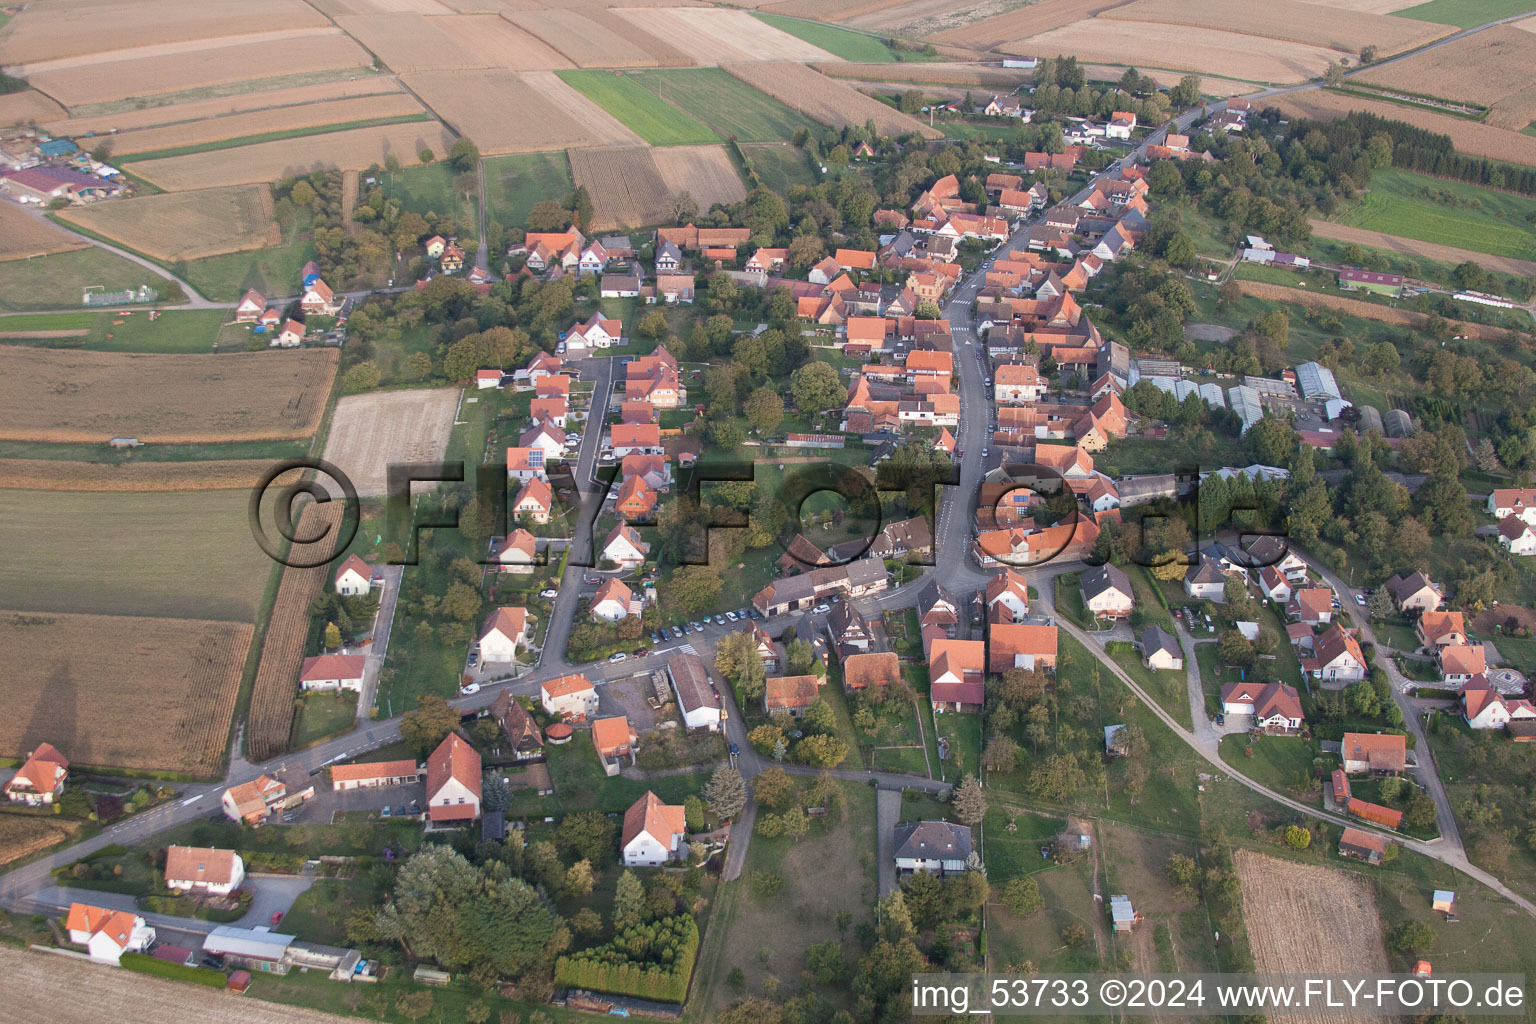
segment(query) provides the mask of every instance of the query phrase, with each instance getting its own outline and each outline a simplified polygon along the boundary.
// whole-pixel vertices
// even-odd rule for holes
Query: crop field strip
[[[109,615],[41,614],[0,611],[0,649],[30,652],[7,665],[7,694],[17,712],[0,718],[0,754],[19,757],[45,738],[69,751],[71,760],[80,764],[213,775],[221,766],[253,626],[247,623]]]
[[[0,399],[7,412],[0,424],[0,439],[100,443],[114,436],[134,436],[148,442],[183,443],[300,438],[314,434],[324,413],[339,354],[333,349],[205,355],[138,354],[34,349],[28,347],[0,346]]]
[[[593,227],[599,231],[664,223],[671,219],[673,195],[661,174],[650,147],[611,147],[605,148],[572,149],[568,152],[575,184],[586,187],[595,204]]]
[[[27,90],[0,96],[0,127],[7,127],[35,122],[39,123],[65,116],[65,111],[59,104],[35,90]]]
[[[87,492],[91,491],[132,492],[247,490],[254,488],[274,462],[258,459],[230,459],[195,462],[141,462],[116,465],[105,463],[61,460],[0,458],[0,489]]]
[[[1087,19],[1120,5],[1126,0],[1044,0],[1036,4],[1010,9],[991,17],[974,20],[951,27],[943,27],[923,33],[924,37],[934,42],[990,50],[1010,41],[1033,35],[1037,35]],[[893,17],[902,9],[898,8],[885,13]]]
[[[444,456],[461,394],[455,387],[390,391],[348,396],[338,400],[327,438],[324,458],[347,474],[361,497],[382,497],[386,495],[387,469],[391,464],[439,462]]]
[[[1371,189],[1357,203],[1341,212],[1337,219],[1344,224],[1442,244],[1464,243],[1469,248],[1519,259],[1536,259],[1536,235],[1522,225],[1536,215],[1536,198],[1480,188],[1466,183],[1450,182],[1389,167],[1373,174]]]
[[[34,74],[28,79],[34,86],[68,108],[132,97],[147,97],[322,70],[368,67],[374,58],[339,29],[313,30],[299,38],[285,38],[242,44],[239,37],[210,41],[208,45],[183,53],[134,59],[110,60],[111,54],[104,54],[102,62]]]
[[[1430,319],[1428,314],[1342,296],[1256,281],[1237,279],[1236,283],[1243,294],[1273,302],[1293,304],[1315,309],[1324,309],[1399,326],[1422,329]],[[1509,328],[1447,319],[1454,331],[1463,336],[1486,341],[1504,341],[1510,334]]]
[[[862,124],[871,119],[882,134],[899,135],[916,131],[929,138],[941,137],[942,133],[930,128],[926,124],[842,83],[828,78],[802,64],[785,62],[722,65],[725,71],[814,120],[836,127]]]
[[[688,191],[697,203],[700,210],[707,211],[716,203],[730,205],[746,198],[745,186],[727,149],[722,146],[691,146],[653,149],[652,156],[663,181],[674,196],[684,191]]]
[[[1517,131],[1536,120],[1536,88],[1532,82],[1532,69],[1536,67],[1536,34],[1508,25],[1499,25],[1379,68],[1367,68],[1349,80],[1371,84],[1418,95],[1491,107],[1486,123]]]
[[[692,66],[697,62],[682,49],[620,18],[612,10],[598,9],[586,11],[552,9],[548,10],[508,11],[503,14],[508,20],[536,36],[561,53],[576,67],[627,68],[631,67]]]
[[[119,242],[140,253],[167,263],[233,252],[265,248],[281,244],[281,230],[273,218],[274,205],[270,190],[265,185],[244,185],[185,192],[151,194],[120,201],[65,209],[58,216],[85,229]]]
[[[400,73],[436,70],[498,68],[518,70],[539,70],[570,67],[572,63],[553,48],[511,22],[493,14],[429,17],[405,13],[380,15],[339,17],[336,22],[393,70]]]
[[[1457,31],[1453,26],[1324,7],[1304,0],[1268,0],[1261,4],[1214,4],[1193,0],[1136,0],[1100,14],[1099,19],[1136,21],[1221,30],[1284,41],[1327,47],[1354,54],[1364,45],[1376,45],[1383,57],[1418,47]]]
[[[1322,120],[1331,120],[1359,110],[1411,124],[1417,127],[1449,136],[1458,151],[1495,160],[1536,166],[1536,138],[1514,131],[1398,103],[1365,99],[1360,96],[1317,89],[1277,96],[1265,100],[1265,106],[1273,105],[1289,118],[1310,117]]]
[[[659,98],[695,117],[722,139],[735,135],[742,143],[789,141],[800,128],[816,129],[815,122],[718,67],[634,72],[629,77]],[[830,63],[825,67],[842,67],[842,63]]]
[[[181,0],[119,0],[91,5],[89,16],[83,16],[76,4],[36,3],[29,6],[24,17],[15,18],[0,43],[0,62],[10,66],[25,60],[35,61],[99,53],[125,48],[213,38],[247,33],[253,24],[283,25],[292,28],[326,27],[327,19],[301,0],[202,0],[190,5]]]
[[[698,64],[719,64],[744,61],[819,61],[836,60],[837,56],[773,27],[740,9],[675,8],[634,8],[615,11],[621,20],[651,34],[664,38],[691,55]]]
[[[812,65],[816,70],[831,77],[864,80],[878,79],[925,84],[983,87],[1012,90],[1032,80],[1032,72],[964,64],[937,63],[897,64],[838,62]]]
[[[672,104],[658,101],[657,94],[649,90],[632,76],[614,71],[567,70],[555,72],[561,80],[597,104],[650,144],[657,146],[705,145],[721,141],[720,137],[697,119]]]
[[[217,150],[134,162],[132,171],[168,191],[200,189],[241,184],[264,184],[289,175],[306,174],[321,168],[360,169],[383,163],[392,153],[404,167],[419,164],[422,149],[430,150],[437,158],[445,157],[453,138],[437,121],[419,121],[399,124],[345,130]]]
[[[319,128],[352,122],[426,115],[425,108],[410,94],[398,92],[314,102],[271,110],[250,111],[163,126],[124,131],[112,137],[110,143],[112,158],[121,160],[131,155],[260,135],[271,132]]]
[[[907,0],[769,0],[769,2],[755,5],[759,12],[837,22],[860,16],[872,15],[907,2]]]
[[[80,831],[82,823],[75,820],[46,818],[31,814],[3,813],[0,817],[0,867],[49,848],[62,841],[70,838]]]
[[[1339,53],[1328,48],[1212,29],[1096,18],[998,46],[1002,53],[1028,55],[1045,52],[1075,53],[1081,61],[1155,67],[1212,74],[1268,83],[1290,84],[1317,77]]]
[[[788,12],[781,13],[759,10],[753,15],[766,24],[846,60],[891,63],[896,62],[896,55],[882,40],[874,36],[835,25],[821,22],[804,20],[805,16],[797,17],[788,16]],[[807,4],[813,0],[798,0]]]
[[[85,247],[88,243],[40,217],[33,215],[7,201],[0,203],[0,261],[22,258],[43,254],[68,251]],[[0,320],[0,330],[5,324]]]
[[[484,154],[507,154],[606,145],[640,145],[645,141],[600,107],[562,81],[553,71],[523,72],[490,70],[461,72],[422,72],[403,76],[403,81],[440,117],[460,134],[473,138]],[[510,109],[519,112],[515,118],[505,115]]]

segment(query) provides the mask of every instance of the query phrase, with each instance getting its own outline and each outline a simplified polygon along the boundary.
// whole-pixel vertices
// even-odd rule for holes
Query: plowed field
[[[1271,83],[1293,83],[1318,76],[1339,53],[1323,47],[1209,29],[1097,18],[1000,45],[1001,52],[1026,55],[1064,53],[1075,54],[1081,61],[1172,68]]]
[[[64,116],[64,109],[49,98],[34,90],[26,90],[21,92],[0,96],[0,127],[45,122]]]
[[[685,146],[653,149],[653,156],[663,182],[674,195],[686,190],[691,193],[701,211],[707,211],[715,203],[730,204],[745,199],[745,187],[726,148],[722,146]]]
[[[522,29],[494,14],[427,17],[410,13],[338,18],[338,23],[371,50],[391,69],[401,72],[453,69],[501,68],[517,70],[535,70],[570,67],[572,63],[554,49]]]
[[[300,106],[247,112],[119,133],[108,142],[113,157],[120,159],[131,154],[173,149],[262,135],[266,133],[424,114],[424,107],[405,92],[308,103]]]
[[[84,4],[34,3],[13,19],[0,43],[0,62],[8,65],[180,41],[201,40],[250,32],[253,26],[324,27],[328,21],[302,0],[201,0],[191,5],[182,0],[107,0],[83,10]]]
[[[61,229],[43,218],[28,213],[9,201],[0,201],[0,261],[83,248],[88,244],[84,240]]]
[[[679,47],[640,29],[611,10],[593,10],[583,11],[550,9],[539,11],[510,12],[505,15],[509,20],[541,39],[579,67],[621,68],[626,67],[689,66],[696,63],[692,56]]]
[[[254,487],[273,464],[265,460],[221,460],[202,462],[141,462],[118,465],[100,463],[36,459],[0,459],[0,489],[67,491],[149,492],[248,489]],[[286,476],[280,482],[289,482]]]
[[[110,114],[52,121],[45,126],[53,133],[71,136],[89,133],[106,134],[115,129],[120,132],[200,120],[259,110],[276,110],[359,96],[395,94],[400,92],[399,80],[389,75],[372,75],[365,78],[235,95],[184,103],[159,105]]]
[[[917,131],[930,138],[942,135],[911,116],[902,113],[840,82],[834,81],[802,64],[783,62],[723,65],[724,70],[817,121],[834,126],[861,125],[871,119],[882,134],[899,135]]]
[[[773,27],[743,11],[705,8],[636,8],[616,12],[621,19],[649,34],[663,38],[692,56],[699,64],[716,64],[734,61],[818,61],[837,60],[836,56]]]
[[[1457,31],[1453,26],[1324,7],[1302,0],[1274,0],[1240,5],[1203,3],[1199,0],[1139,0],[1106,12],[1100,17],[1215,29],[1327,47],[1355,54],[1363,45],[1376,45],[1383,57],[1419,46]]]
[[[485,154],[500,154],[607,145],[640,144],[644,141],[597,105],[559,79],[553,72],[480,71],[476,72],[424,72],[405,76],[405,82],[441,117],[461,134],[472,137]],[[507,111],[517,111],[517,117],[507,117]]]
[[[455,387],[426,390],[395,391],[344,397],[337,404],[323,457],[347,474],[362,497],[385,496],[387,467],[392,464],[435,462],[443,459],[460,392]]]
[[[986,4],[969,5],[946,12],[939,8],[929,13],[911,10],[912,20],[905,28],[927,28],[923,36],[936,42],[985,49],[993,49],[1008,41],[1042,33],[1093,17],[1120,4],[1124,0],[1043,0],[1032,4],[995,4],[1001,9],[992,15],[985,14]],[[904,7],[884,12],[893,19],[908,8]],[[922,4],[933,5],[936,0],[917,0]]]
[[[158,259],[173,262],[276,245],[281,243],[281,230],[273,219],[273,201],[269,189],[263,185],[249,185],[176,193],[149,194],[126,200],[65,209],[60,217]]]
[[[595,203],[593,227],[600,230],[656,224],[670,221],[672,214],[672,196],[649,147],[615,147],[616,148],[570,150],[569,154],[575,184],[587,188]]]

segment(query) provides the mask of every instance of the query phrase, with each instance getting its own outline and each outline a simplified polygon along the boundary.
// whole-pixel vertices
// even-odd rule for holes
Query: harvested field
[[[202,0],[191,6],[180,0],[110,0],[89,5],[89,13],[81,11],[82,4],[35,3],[13,18],[0,45],[0,63],[11,64],[99,53],[125,48],[229,36],[246,31],[253,25],[282,25],[292,28],[325,27],[328,21],[302,0]]]
[[[653,149],[653,156],[662,180],[674,195],[685,190],[691,193],[701,210],[707,211],[714,203],[731,204],[745,199],[745,188],[730,155],[724,146],[691,146]]]
[[[0,127],[44,122],[64,116],[65,112],[62,107],[36,90],[26,90],[21,92],[0,96]]]
[[[88,243],[38,216],[34,216],[8,201],[0,201],[0,261],[84,248]]]
[[[193,355],[137,354],[37,349],[11,346],[0,348],[0,370],[6,414],[0,426],[0,439],[98,443],[115,436],[135,436],[147,442],[182,443],[303,438],[315,433],[324,411],[339,357],[334,350]]]
[[[406,76],[403,81],[459,133],[473,138],[484,154],[498,154],[543,151],[576,147],[643,144],[641,138],[550,71],[518,73],[507,71],[449,72],[423,72]],[[519,112],[516,118],[506,116],[509,109]]]
[[[37,710],[6,716],[0,723],[0,754],[19,757],[45,739],[66,750],[76,764],[185,772],[205,776],[219,773],[253,626],[248,623],[106,615],[47,614],[0,612],[0,646],[9,651],[27,650],[28,656],[8,664],[7,691],[19,708]]]
[[[263,185],[248,185],[175,193],[151,194],[117,202],[71,208],[61,212],[61,218],[117,241],[139,252],[164,261],[173,262],[282,244],[280,228],[273,219],[273,201],[269,189]]]
[[[649,34],[663,38],[692,56],[698,64],[721,64],[734,61],[834,61],[836,56],[773,27],[743,11],[718,8],[636,8],[615,12],[621,20]]]
[[[572,63],[554,49],[522,29],[496,15],[486,14],[428,17],[410,13],[338,18],[338,23],[396,72],[460,69],[499,68],[519,70],[535,70],[570,67]]]
[[[623,68],[627,67],[690,66],[697,62],[684,50],[636,27],[609,9],[583,10],[552,10],[509,12],[504,17],[531,33],[562,54],[578,67]]]
[[[1246,280],[1237,280],[1237,284],[1244,294],[1272,301],[1329,309],[1355,316],[1400,326],[1421,327],[1428,321],[1428,315],[1365,301],[1311,292],[1306,290]],[[1497,341],[1504,339],[1509,333],[1508,328],[1451,320],[1447,320],[1457,333],[1482,340]]]
[[[73,837],[82,827],[78,820],[57,820],[36,815],[27,815],[16,813],[0,813],[0,867],[22,859]]]
[[[1265,106],[1274,105],[1289,117],[1310,117],[1322,120],[1330,120],[1358,110],[1405,122],[1424,129],[1449,136],[1458,151],[1492,159],[1536,166],[1536,138],[1513,131],[1391,102],[1366,99],[1358,95],[1343,94],[1327,90],[1309,90],[1266,99]]]
[[[802,64],[775,62],[770,63],[722,65],[724,70],[817,121],[833,126],[862,125],[867,120],[873,120],[880,134],[900,135],[916,131],[931,139],[943,135],[925,124],[839,82],[834,81]]]
[[[300,106],[250,112],[119,133],[108,142],[113,158],[123,159],[130,155],[251,137],[266,133],[424,114],[425,110],[415,98],[403,92],[308,103]]]
[[[1319,5],[1336,9],[1384,15],[1418,5],[1423,0],[1308,0]]]
[[[1237,850],[1233,855],[1241,886],[1244,917],[1258,973],[1383,974],[1389,971],[1375,897],[1369,881],[1351,872],[1272,858],[1246,850]],[[1380,1020],[1369,1016],[1285,1015],[1269,1014],[1269,1019],[1279,1022]]]
[[[838,62],[813,64],[813,68],[826,75],[837,78],[893,81],[961,86],[979,86],[998,89],[1012,89],[1032,80],[1032,72],[956,63],[904,63],[884,64]]]
[[[434,0],[313,0],[313,6],[330,16],[406,13],[429,15],[443,15],[472,12],[468,7],[451,4],[446,6]],[[496,8],[495,2],[472,5],[473,10]]]
[[[593,227],[598,230],[637,227],[668,222],[672,215],[672,194],[649,147],[613,147],[600,149],[573,149],[568,152],[575,184],[587,188],[595,203]]]
[[[249,758],[257,762],[286,752],[291,734],[298,675],[309,629],[309,607],[322,591],[331,572],[328,563],[310,568],[285,567],[268,622],[251,697],[246,734]],[[294,536],[319,539],[312,542],[322,554],[335,546],[330,537],[341,525],[344,506],[339,500],[322,503],[308,503],[300,513]],[[309,546],[296,544],[289,550],[295,561],[304,559]]]
[[[1350,226],[1330,221],[1311,219],[1309,223],[1315,236],[1393,251],[1416,258],[1456,264],[1472,261],[1491,271],[1524,276],[1536,276],[1536,262],[1508,257],[1496,256],[1452,246],[1442,245]]]
[[[219,460],[203,462],[169,462],[114,464],[40,459],[0,459],[0,489],[66,491],[147,492],[247,489],[254,487],[273,463],[262,460]]]
[[[1071,53],[1082,61],[1160,67],[1206,73],[1265,82],[1290,84],[1319,76],[1338,53],[1327,48],[1217,30],[1097,18],[1000,45],[1001,52],[1030,55],[1041,53]]]
[[[189,52],[115,60],[110,53],[102,55],[100,62],[30,74],[31,84],[67,107],[204,88],[255,79],[331,69],[369,66],[374,58],[355,42],[337,29],[313,29],[294,39],[287,33],[277,33],[281,38],[234,36],[210,41]]]
[[[1231,97],[1259,91],[1262,87],[1256,84],[1224,78],[1201,77],[1201,95],[1220,97]],[[1125,66],[1081,64],[1088,81],[1117,82],[1124,75]],[[1176,85],[1183,76],[1182,72],[1138,68],[1138,72],[1144,77],[1151,79],[1160,86],[1170,88]]]
[[[1102,18],[1217,29],[1280,40],[1323,46],[1354,54],[1364,45],[1376,45],[1383,57],[1422,45],[1457,31],[1453,26],[1324,7],[1301,0],[1267,0],[1263,3],[1235,4],[1212,4],[1194,0],[1139,0],[1103,13]]]
[[[1536,119],[1536,87],[1532,87],[1531,68],[1536,66],[1536,35],[1509,25],[1499,25],[1380,68],[1369,68],[1355,76],[1356,80],[1416,94],[1491,107],[1486,123],[1517,132]]]
[[[855,17],[873,15],[908,2],[908,0],[777,0],[777,2],[747,5],[766,12],[832,22],[842,22]]]
[[[901,28],[926,29],[919,34],[932,41],[989,50],[1011,40],[1060,28],[1095,16],[1120,4],[1124,0],[1043,0],[1037,3],[1021,4],[1007,3],[981,4],[956,10],[937,5],[941,0],[918,0],[918,4],[934,8],[927,19],[919,18]],[[899,8],[885,13],[892,16],[905,9]],[[988,6],[997,7],[996,11],[987,14]]]
[[[360,169],[384,162],[392,152],[404,167],[417,165],[421,149],[429,149],[439,158],[446,156],[453,137],[437,122],[427,121],[347,130],[200,153],[135,162],[131,170],[168,191],[190,190],[232,185],[265,183],[323,168]]]
[[[174,1021],[192,1019],[218,1024],[355,1024],[356,1018],[323,1013],[303,1007],[266,1002],[251,993],[237,998],[221,990],[161,979],[84,961],[2,947],[0,951],[0,995],[12,1024],[47,1024],[68,1018],[72,1024],[107,1024],[113,1017],[139,1021]]]
[[[460,393],[456,388],[396,391],[345,397],[337,403],[323,457],[349,475],[360,496],[375,497],[386,494],[386,468],[391,463],[440,461],[445,451]]]
[[[273,111],[353,97],[396,94],[401,91],[398,79],[388,75],[371,75],[365,78],[234,95],[185,103],[164,104],[109,114],[51,121],[44,126],[51,132],[72,137],[87,133],[106,134],[114,130],[123,133],[133,130],[196,121],[261,110]]]

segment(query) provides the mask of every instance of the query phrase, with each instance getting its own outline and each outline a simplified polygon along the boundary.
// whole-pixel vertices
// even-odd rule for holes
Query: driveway
[[[898,790],[880,788],[877,792],[877,835],[879,894],[882,899],[896,888],[897,882],[894,861],[894,831],[899,821],[903,794]]]
[[[248,877],[243,886],[255,893],[250,909],[236,924],[241,927],[249,928],[270,926],[272,914],[276,911],[286,915],[300,894],[310,888],[316,879],[314,875],[274,876]]]

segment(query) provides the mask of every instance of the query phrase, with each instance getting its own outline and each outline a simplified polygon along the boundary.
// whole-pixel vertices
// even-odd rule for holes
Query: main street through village
[[[853,603],[867,615],[915,607],[929,577],[959,596],[983,587],[990,575],[971,559],[974,501],[980,489],[995,410],[985,380],[985,365],[973,315],[973,303],[984,281],[989,259],[959,284],[942,312],[952,328],[962,412],[957,441],[961,455],[957,486],[942,488],[935,526],[935,558],[920,579]],[[400,715],[372,721],[363,713],[355,732],[262,764],[249,763],[240,755],[241,735],[235,731],[227,777],[220,782],[184,786],[177,800],[112,826],[89,839],[58,850],[0,876],[0,905],[27,913],[49,904],[53,870],[112,844],[132,844],[217,811],[222,790],[271,771],[317,776],[331,763],[355,757],[400,740]],[[501,691],[532,697],[542,682],[579,670],[599,686],[637,674],[635,661],[572,665],[564,655],[580,599],[593,588],[586,580],[596,571],[576,563],[590,561],[595,514],[589,502],[601,502],[607,489],[594,481],[601,431],[612,389],[616,359],[582,359],[581,378],[594,384],[592,405],[574,473],[585,511],[579,518],[537,667],[515,678],[484,680],[479,691],[449,702],[463,714],[487,708]],[[1308,817],[1368,830],[1370,825],[1301,802],[1266,787],[1231,767],[1218,754],[1220,734],[1206,723],[1192,638],[1181,630],[1196,729],[1185,729],[1106,654],[1101,639],[1059,618],[1056,625],[1079,642],[1179,738],[1209,763],[1214,777],[1232,781]],[[1416,746],[1417,776],[1436,802],[1441,839],[1429,843],[1393,836],[1409,849],[1459,869],[1536,917],[1536,905],[1468,861],[1444,787],[1437,775],[1415,706],[1402,692],[1405,681],[1389,659],[1382,659]],[[727,714],[725,738],[738,749],[737,767],[748,780],[765,767],[752,747],[729,685],[719,689]],[[942,795],[951,789],[947,781],[857,769],[837,769],[831,774],[844,779],[871,780],[884,790],[916,789]],[[1018,568],[1038,592],[1040,608],[1053,609],[1056,577],[1082,569],[1079,562],[1056,562]],[[757,808],[749,801],[733,832],[726,856],[724,878],[737,878],[744,864]],[[731,626],[712,624],[680,641],[658,645],[653,653],[662,657],[685,644],[695,648],[713,674],[713,645]],[[1154,132],[1107,170],[1111,173],[1143,156],[1146,146],[1162,142],[1169,127]],[[1171,124],[1180,133],[1224,104],[1185,113]],[[1317,569],[1346,601],[1354,592],[1328,570]],[[775,636],[801,616],[764,620]],[[1023,246],[1026,224],[998,250]],[[1364,625],[1363,639],[1375,642],[1370,626]],[[824,616],[811,616],[813,626],[824,626]]]

